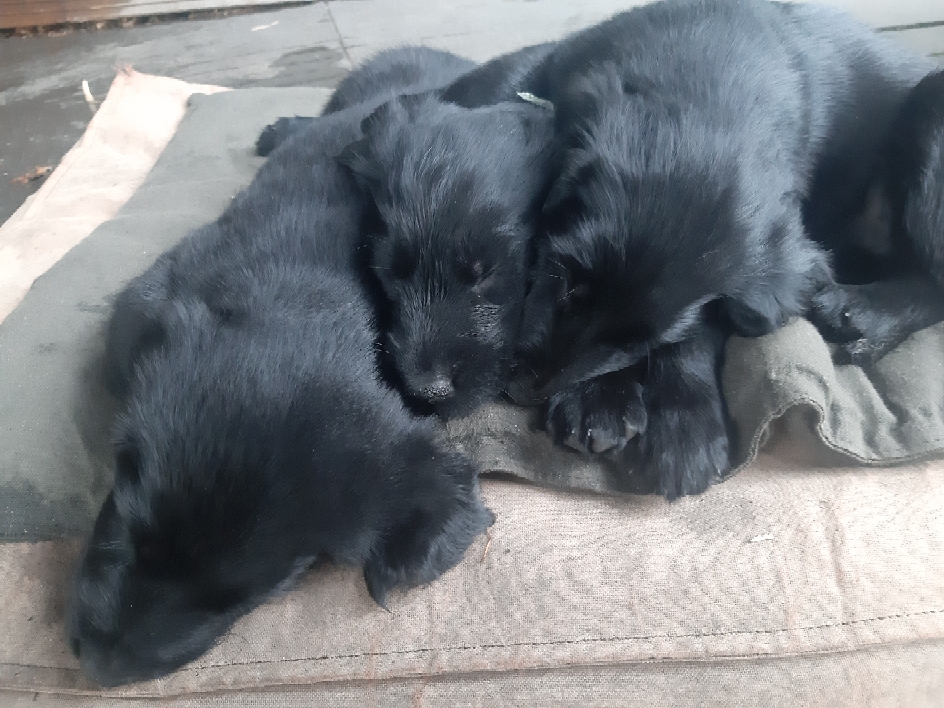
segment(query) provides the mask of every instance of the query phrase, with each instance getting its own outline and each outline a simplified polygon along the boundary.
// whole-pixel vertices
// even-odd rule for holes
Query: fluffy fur
[[[407,46],[382,51],[373,56],[356,70],[348,74],[338,85],[322,111],[322,115],[328,115],[360,104],[368,100],[378,104],[394,98],[402,93],[415,93],[440,89],[451,84],[464,74],[475,68],[476,64],[452,53],[420,46]],[[263,130],[256,144],[257,154],[265,156],[294,134],[312,125],[314,117],[295,116],[281,118]]]
[[[439,92],[441,100],[467,108],[477,108],[517,100],[519,92],[523,90],[528,77],[545,60],[556,45],[554,42],[526,47],[497,57],[466,73],[453,81]]]
[[[537,220],[556,160],[551,112],[523,103],[507,103],[470,110],[446,103],[431,95],[403,96],[380,107],[363,125],[364,138],[346,149],[341,158],[372,197],[378,215],[371,235],[372,267],[390,303],[385,347],[408,395],[446,417],[465,413],[480,403],[495,397],[504,387],[518,334]]]
[[[377,217],[372,233],[373,266],[382,289],[381,326],[386,333],[386,374],[408,398],[415,410],[449,416],[462,414],[497,395],[505,385],[519,325],[538,212],[556,162],[550,113],[517,100],[525,77],[546,58],[554,45],[545,43],[500,56],[479,67],[453,62],[449,66],[462,74],[446,86],[441,72],[425,83],[423,92],[388,92],[392,99],[364,123],[364,139],[347,150],[341,158],[374,199]],[[363,81],[413,75],[397,54],[383,53],[339,85],[325,113],[358,99]],[[262,155],[310,122],[311,118],[282,118],[261,134],[257,147]],[[433,52],[413,47],[409,52]]]
[[[69,623],[70,642],[87,675],[105,686],[160,676],[200,656],[238,618],[320,559],[362,566],[369,591],[381,606],[390,588],[429,582],[459,561],[469,545],[493,520],[478,496],[476,470],[466,458],[444,447],[434,420],[414,417],[378,374],[372,304],[362,279],[364,201],[350,175],[334,159],[344,146],[359,137],[359,123],[376,105],[368,103],[324,118],[283,145],[218,220],[187,237],[120,293],[109,328],[108,353],[125,408],[116,427],[115,483],[99,515],[75,580]]]
[[[728,434],[717,374],[725,333],[759,336],[806,312],[815,291],[833,281],[824,236],[863,207],[881,145],[901,101],[930,67],[838,12],[816,6],[771,4],[760,0],[669,0],[627,12],[562,42],[526,81],[530,91],[555,103],[559,136],[567,147],[563,170],[544,207],[546,232],[527,305],[521,347],[533,367],[541,370],[540,392],[550,396],[545,421],[555,438],[587,451],[641,454],[644,470],[666,497],[697,493],[729,470]]]
[[[906,98],[890,130],[883,168],[870,189],[867,209],[841,232],[835,260],[838,283],[830,284],[815,296],[810,317],[830,340],[839,343],[839,361],[867,365],[884,354],[914,332],[944,319],[944,72],[937,72],[923,79]]]

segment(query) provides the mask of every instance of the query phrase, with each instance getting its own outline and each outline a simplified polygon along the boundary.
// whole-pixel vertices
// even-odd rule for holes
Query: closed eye
[[[569,288],[560,299],[563,303],[578,305],[583,304],[590,298],[590,288],[588,283],[578,283]]]
[[[498,271],[497,268],[492,268],[486,272],[473,284],[472,289],[476,294],[481,294],[493,285],[497,279],[497,275]]]

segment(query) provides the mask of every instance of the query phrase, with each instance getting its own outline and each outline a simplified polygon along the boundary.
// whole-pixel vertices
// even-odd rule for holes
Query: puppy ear
[[[382,171],[380,166],[373,158],[370,142],[366,137],[345,147],[336,159],[339,163],[350,171],[359,187],[367,192],[374,193],[380,186],[382,179]]]
[[[484,506],[480,498],[476,471],[466,459],[455,453],[440,453],[431,458],[427,451],[424,455],[409,455],[415,459],[407,460],[412,475],[419,464],[430,470],[428,474],[419,474],[419,483],[406,497],[408,505],[397,524],[387,530],[381,543],[368,558],[364,567],[364,576],[371,596],[380,606],[386,608],[386,594],[394,587],[412,587],[433,581],[460,561],[473,540],[494,522],[494,516]]]
[[[569,181],[562,174],[552,185],[546,197],[542,212],[542,219],[547,230],[552,231],[561,231],[580,207],[580,201]]]
[[[433,96],[427,93],[419,93],[415,94],[408,94],[400,96],[396,100],[407,116],[411,120],[415,120],[426,105],[435,102],[439,102]]]
[[[553,232],[565,229],[581,212],[583,204],[580,194],[582,188],[592,177],[596,171],[596,164],[582,149],[571,149],[566,159],[566,165],[562,173],[553,183],[545,200],[542,217],[546,229]]]
[[[516,347],[526,356],[532,356],[545,348],[553,327],[555,314],[567,288],[563,272],[557,261],[542,249],[531,271],[531,280],[525,299]]]
[[[70,633],[76,641],[91,628],[100,632],[110,632],[117,629],[118,614],[124,577],[134,557],[132,541],[127,527],[118,516],[112,493],[108,494],[96,519],[91,537],[84,551],[75,580],[69,609],[70,619]]]
[[[131,282],[117,297],[114,310],[108,325],[106,344],[106,353],[108,368],[108,383],[116,395],[123,396],[126,392],[134,371],[134,367],[144,354],[160,346],[165,341],[167,333],[166,315],[169,298],[171,262],[170,257],[164,256],[154,263],[149,270]]]
[[[361,138],[345,147],[336,158],[339,163],[351,171],[360,188],[370,191],[380,185],[382,172],[381,167],[374,155],[374,144],[379,140],[382,133],[393,121],[397,108],[395,99],[378,106],[374,111],[362,120],[360,126]]]

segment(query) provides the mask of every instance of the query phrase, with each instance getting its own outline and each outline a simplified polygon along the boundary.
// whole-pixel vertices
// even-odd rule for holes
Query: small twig
[[[82,80],[82,89],[85,99],[94,114],[97,110],[98,105],[94,98],[92,94],[87,80]]]
[[[545,109],[553,111],[554,107],[553,103],[545,99],[543,99],[529,92],[518,92],[517,95],[520,99],[524,101]]]
[[[493,539],[490,526],[485,530],[487,541],[481,560],[481,564],[485,562],[487,556]]]
[[[11,180],[11,184],[25,185],[29,182],[40,179],[50,174],[52,170],[52,166],[36,166],[34,169]]]

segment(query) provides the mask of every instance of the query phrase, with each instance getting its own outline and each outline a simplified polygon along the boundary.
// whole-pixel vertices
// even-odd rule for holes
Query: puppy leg
[[[411,491],[407,496],[409,507],[397,523],[384,534],[382,542],[367,559],[364,568],[364,575],[371,597],[384,608],[388,590],[398,586],[411,587],[431,582],[458,563],[473,540],[494,522],[494,516],[483,504],[479,495],[477,475],[472,465],[460,456],[439,454],[433,457],[426,454],[424,460],[415,459],[415,464],[426,466],[430,471],[421,488]]]
[[[556,393],[549,399],[545,415],[545,427],[558,444],[562,444],[581,452],[599,453],[623,450],[629,440],[646,428],[646,411],[643,403],[639,367],[630,368],[606,374]]]
[[[913,333],[944,320],[944,291],[929,277],[919,273],[907,276],[860,285],[846,285],[834,284],[825,288],[814,296],[809,317],[827,340],[841,345],[835,356],[837,363],[844,364],[868,365],[879,359]]]
[[[730,470],[728,427],[719,379],[720,362],[725,338],[718,332],[707,331],[697,338],[656,350],[650,355],[650,368],[644,391],[648,414],[648,424],[644,433],[639,436],[638,449],[646,474],[654,479],[657,490],[670,500],[680,496],[700,493]]]
[[[301,117],[297,116],[292,118],[286,117],[280,118],[263,129],[256,142],[256,155],[266,157],[283,143],[294,135],[311,126],[316,119],[312,117]]]

